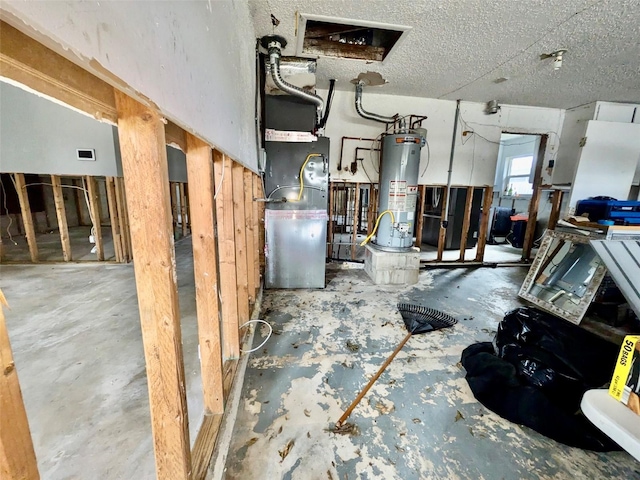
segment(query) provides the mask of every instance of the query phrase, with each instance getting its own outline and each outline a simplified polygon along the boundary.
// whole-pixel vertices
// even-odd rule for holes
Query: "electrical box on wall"
[[[95,150],[93,149],[77,149],[77,160],[82,161],[95,161],[96,159]]]

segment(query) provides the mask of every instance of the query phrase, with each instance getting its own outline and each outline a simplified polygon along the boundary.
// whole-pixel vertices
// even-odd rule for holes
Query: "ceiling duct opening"
[[[311,57],[323,56],[383,62],[399,42],[408,33],[411,27],[359,21],[337,18],[308,15],[300,14],[297,55]]]

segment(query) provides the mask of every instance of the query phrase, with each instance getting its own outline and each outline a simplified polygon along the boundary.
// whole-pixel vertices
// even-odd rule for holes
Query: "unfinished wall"
[[[484,104],[463,101],[461,108],[461,118],[468,126],[459,125],[453,168],[453,184],[481,186],[494,184],[501,132],[549,134],[549,142],[545,157],[545,168],[551,158],[555,158],[563,118],[564,110],[521,106],[503,106],[498,114],[488,115],[483,114]],[[364,91],[363,105],[366,110],[385,115],[399,113],[403,115],[416,114],[429,116],[422,126],[428,130],[430,160],[426,146],[422,151],[419,183],[424,184],[446,184],[456,103],[452,101],[380,94],[372,87]],[[337,171],[342,136],[375,138],[384,131],[384,124],[366,120],[358,116],[355,110],[353,89],[335,92],[331,114],[327,124],[326,133],[331,139],[331,170],[332,180],[370,182],[362,168],[362,164],[372,181],[377,181],[377,158],[374,166],[368,152],[364,152],[364,162],[358,162],[358,171],[354,176],[349,172]],[[355,147],[371,147],[371,142],[361,142],[347,141],[343,154],[343,168],[353,161]],[[461,136],[463,130],[474,130],[478,135]],[[326,98],[327,90],[318,90],[319,94]]]
[[[2,2],[3,17],[14,26],[114,85],[126,86],[156,104],[163,113],[180,125],[186,127],[251,168],[256,169],[256,145],[254,119],[255,71],[255,35],[246,1],[221,0],[205,2],[198,1],[150,2],[73,2],[23,2],[9,0]]]
[[[6,83],[0,81],[0,99],[2,107],[0,111],[0,172],[68,175],[121,176],[121,169],[117,160],[113,127]],[[83,161],[77,160],[76,148],[95,149],[96,161]]]

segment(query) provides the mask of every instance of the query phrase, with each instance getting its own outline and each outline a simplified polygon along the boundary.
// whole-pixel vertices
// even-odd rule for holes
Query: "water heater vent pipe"
[[[396,116],[391,117],[379,115],[374,113],[367,112],[362,106],[362,96],[363,86],[366,84],[362,81],[360,81],[356,84],[355,101],[355,107],[358,114],[363,118],[387,124],[396,122]]]

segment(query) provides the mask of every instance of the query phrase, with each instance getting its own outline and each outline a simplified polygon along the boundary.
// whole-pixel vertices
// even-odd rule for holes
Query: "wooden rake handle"
[[[378,379],[387,367],[403,347],[412,335],[410,331],[377,372],[359,394],[336,423],[336,427],[341,427],[344,422],[350,415],[354,409],[359,403]]]

